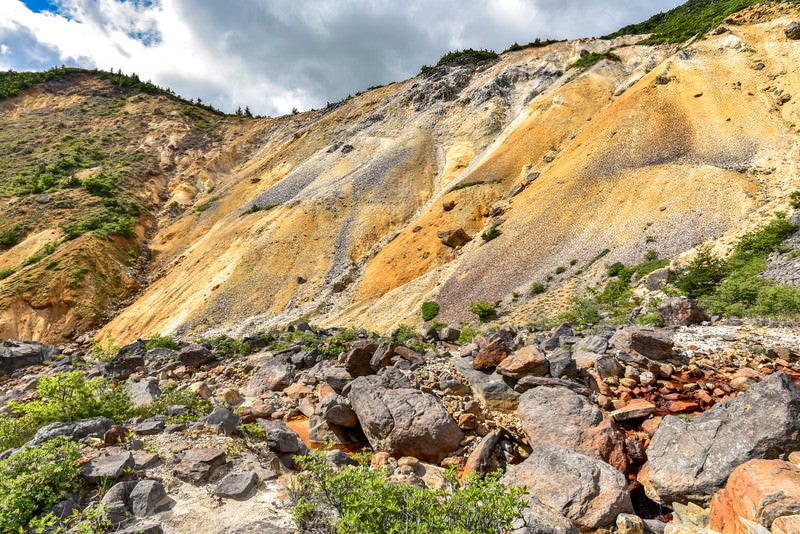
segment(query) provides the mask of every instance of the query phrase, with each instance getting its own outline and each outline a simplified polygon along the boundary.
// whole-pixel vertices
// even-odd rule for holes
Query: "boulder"
[[[600,408],[585,397],[569,389],[558,387],[538,387],[525,392],[520,398],[518,411],[520,423],[531,447],[553,444],[565,447],[611,464],[622,472],[627,471],[628,463],[623,436],[610,417],[605,416]]]
[[[188,367],[199,368],[202,364],[212,362],[215,358],[214,354],[208,349],[201,345],[191,344],[179,349],[178,356],[180,362]]]
[[[454,359],[455,366],[470,385],[473,394],[477,399],[490,408],[509,411],[516,409],[519,401],[519,395],[508,382],[506,378],[495,372],[480,371],[474,369],[470,360],[466,358]]]
[[[655,409],[657,407],[645,399],[637,398],[632,400],[623,407],[611,412],[610,417],[617,422],[624,422],[639,421],[651,415]]]
[[[597,335],[592,335],[580,339],[573,347],[573,351],[583,351],[604,354],[608,347],[608,341],[605,337]]]
[[[673,344],[672,335],[671,331],[663,328],[659,328],[638,326],[628,326],[617,331],[608,342],[613,346],[623,351],[636,354],[641,356],[655,360],[663,360],[671,355]]]
[[[6,340],[0,346],[0,376],[7,375],[22,367],[38,364],[51,357],[58,350],[54,347],[33,341]]]
[[[131,513],[136,517],[146,517],[152,515],[158,507],[158,506],[167,496],[165,489],[160,481],[147,479],[139,481],[130,493],[129,502]]]
[[[308,432],[309,440],[313,443],[326,444],[331,441],[334,445],[346,445],[358,443],[363,443],[367,440],[359,427],[346,427],[337,425],[329,422],[319,415],[312,414],[309,418],[308,425]]]
[[[518,350],[500,362],[496,370],[501,375],[514,379],[518,379],[527,375],[540,376],[544,376],[549,372],[550,366],[548,361],[544,354],[534,345],[528,345]]]
[[[543,343],[542,348],[547,351],[553,350],[559,347],[560,343],[561,337],[569,337],[575,335],[571,327],[568,323],[561,323],[554,331],[550,338]]]
[[[800,23],[796,22],[791,22],[784,30],[786,37],[791,40],[796,40],[800,39]]]
[[[236,431],[240,421],[239,416],[235,414],[229,409],[221,407],[217,407],[206,417],[204,421],[207,427],[211,428],[222,434],[228,436],[232,436]]]
[[[144,353],[131,350],[127,351],[122,348],[113,360],[99,363],[97,367],[100,372],[105,376],[119,380],[125,380],[138,370],[145,366]]]
[[[282,391],[291,384],[295,373],[295,368],[288,361],[285,355],[276,355],[274,356],[267,356],[260,359],[257,364],[257,370],[251,378],[243,391],[245,395],[249,396],[258,397],[270,391]]]
[[[468,457],[463,469],[464,476],[474,472],[478,473],[482,477],[497,470],[500,466],[496,454],[496,448],[499,442],[501,434],[499,430],[493,430],[483,437],[478,445]]]
[[[449,327],[443,327],[439,334],[439,340],[449,342],[454,342],[458,340],[461,334],[461,331],[455,328]]]
[[[777,371],[735,398],[718,404],[709,410],[690,419],[684,419],[671,416],[665,417],[654,434],[648,450],[648,480],[650,486],[649,497],[666,503],[679,502],[707,503],[713,494],[722,489],[727,479],[736,467],[752,459],[770,459],[780,457],[785,452],[800,449],[800,391],[785,373]]]
[[[214,494],[224,497],[239,499],[244,499],[250,496],[258,483],[258,477],[255,471],[247,471],[242,473],[233,473],[229,474],[223,478],[214,490]]]
[[[288,427],[284,421],[280,420],[272,420],[258,419],[258,424],[264,429],[265,433],[264,441],[266,441],[270,449],[279,454],[298,454],[305,455],[311,452],[296,432]]]
[[[361,377],[353,381],[348,394],[351,405],[357,415],[367,439],[375,451],[387,451],[394,456],[412,456],[422,460],[437,462],[456,449],[464,435],[439,399],[433,395],[412,388],[389,389]]]
[[[530,496],[569,519],[581,530],[594,530],[612,525],[619,514],[634,512],[625,476],[606,463],[558,445],[542,445],[535,448],[525,461],[508,469],[502,480],[508,485],[527,487]]]
[[[80,467],[80,473],[83,478],[90,482],[99,482],[103,480],[116,480],[121,476],[126,469],[132,469],[135,464],[131,451],[125,453],[101,456]]]
[[[376,372],[383,368],[391,365],[391,360],[395,355],[395,349],[400,346],[398,343],[390,342],[385,342],[380,344],[374,352],[369,363],[372,370]]]
[[[146,419],[135,425],[132,429],[136,434],[143,435],[153,435],[161,433],[166,427],[167,416],[156,416],[151,418]]]
[[[175,475],[179,478],[196,484],[209,479],[214,470],[226,463],[226,455],[223,450],[214,448],[199,448],[195,449],[189,449],[184,455],[181,461],[175,468]]]
[[[468,242],[470,238],[466,232],[461,228],[452,230],[439,232],[438,236],[443,244],[452,248],[456,248],[461,246]]]
[[[528,497],[528,506],[522,510],[521,518],[514,522],[513,527],[512,534],[579,534],[578,530],[570,520],[544,504],[535,497]]]
[[[67,423],[59,422],[50,424],[38,430],[34,436],[28,443],[29,445],[38,446],[46,442],[59,436],[66,436],[77,442],[90,436],[102,438],[109,429],[114,425],[114,421],[109,418],[103,417],[96,417],[94,418]]]
[[[134,408],[136,408],[151,404],[161,395],[161,391],[158,385],[158,381],[154,378],[147,378],[138,382],[126,381],[125,388],[132,402]]]
[[[686,326],[700,323],[708,319],[705,314],[697,305],[696,301],[683,297],[668,297],[659,302],[657,308],[660,316],[665,326]]]
[[[344,358],[345,364],[345,369],[351,377],[366,376],[375,373],[370,364],[371,358],[377,347],[374,344],[366,340],[360,340],[353,343]]]
[[[564,378],[562,377],[575,378],[578,374],[578,368],[572,352],[570,350],[560,349],[551,353],[547,356],[549,367],[549,372],[552,377],[557,378]]]
[[[715,494],[710,503],[710,525],[712,529],[729,534],[747,534],[751,532],[741,520],[743,518],[769,529],[778,517],[800,514],[800,469],[790,463],[775,459],[771,460],[751,460],[734,469],[723,490]]]
[[[484,370],[493,368],[497,366],[507,358],[511,352],[506,343],[501,337],[495,337],[490,343],[483,348],[479,350],[472,362],[473,368],[477,370]]]
[[[354,427],[358,425],[358,419],[355,413],[345,397],[337,394],[327,396],[321,400],[318,409],[319,414],[327,421],[335,425],[346,427]]]

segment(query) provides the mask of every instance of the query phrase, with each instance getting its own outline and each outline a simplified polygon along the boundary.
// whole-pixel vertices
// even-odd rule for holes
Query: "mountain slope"
[[[306,316],[316,322],[388,330],[400,322],[420,323],[420,303],[434,299],[442,306],[439,319],[454,324],[472,317],[467,307],[472,300],[501,301],[504,317],[527,323],[557,313],[576,295],[603,279],[606,262],[639,262],[650,248],[667,259],[677,257],[704,241],[717,240],[720,250],[788,204],[790,192],[800,188],[796,99],[800,45],[786,38],[782,30],[800,15],[793,4],[757,6],[733,16],[736,23],[687,47],[640,45],[641,36],[578,40],[506,53],[499,58],[480,61],[464,58],[433,68],[415,78],[365,92],[327,109],[271,119],[245,119],[189,110],[164,95],[129,94],[114,127],[131,134],[127,143],[154,159],[153,172],[132,173],[130,196],[142,205],[135,239],[87,237],[97,247],[114,245],[116,271],[131,279],[104,302],[89,294],[95,279],[85,276],[86,294],[102,311],[129,297],[128,305],[97,335],[125,341],[158,333],[185,335],[264,328]],[[0,302],[19,303],[1,310],[2,336],[53,340],[82,332],[101,320],[76,321],[74,292],[59,293],[49,303],[33,302],[12,285],[27,276],[24,268],[0,283]],[[24,115],[44,93],[48,108],[96,98],[94,86],[105,82],[88,79],[53,80],[1,102],[0,121]],[[0,267],[15,266],[50,238],[33,232],[1,255]],[[454,249],[442,243],[441,234],[461,228],[472,240]],[[3,197],[5,204],[35,205],[35,196]],[[542,295],[527,297],[532,282],[546,282],[550,288]],[[125,266],[127,249],[144,250],[143,259]],[[584,70],[571,65],[586,56],[601,60]],[[500,236],[486,242],[479,236],[496,226]],[[69,84],[69,94],[58,94],[53,83]],[[42,220],[41,232],[60,223]],[[9,218],[0,231],[17,223]],[[591,261],[608,248],[603,260]]]

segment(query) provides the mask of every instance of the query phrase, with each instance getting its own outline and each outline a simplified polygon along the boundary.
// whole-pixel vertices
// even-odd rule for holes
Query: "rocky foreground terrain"
[[[354,463],[343,451],[370,450],[372,467],[385,466],[395,482],[447,486],[442,467],[455,465],[462,476],[504,470],[503,484],[527,487],[526,506],[514,532],[542,533],[607,532],[629,533],[798,532],[800,521],[800,371],[797,330],[791,325],[722,320],[710,323],[687,298],[663,300],[659,309],[667,328],[628,326],[576,332],[566,323],[553,330],[507,327],[457,343],[461,333],[453,328],[401,329],[387,339],[362,331],[315,328],[301,321],[283,330],[255,333],[241,340],[223,339],[147,349],[145,340],[103,351],[74,344],[53,347],[33,342],[6,341],[0,349],[0,403],[9,408],[41,396],[36,387],[47,377],[76,370],[88,377],[110,377],[125,389],[136,406],[151,406],[177,389],[208,403],[164,406],[151,416],[115,421],[105,417],[51,424],[39,429],[27,444],[40,445],[62,434],[80,442],[80,485],[52,508],[56,516],[67,517],[101,500],[111,525],[120,532],[287,532],[295,530],[289,493],[297,469],[296,458],[320,447],[337,467]],[[13,459],[17,449],[8,449],[1,458]]]

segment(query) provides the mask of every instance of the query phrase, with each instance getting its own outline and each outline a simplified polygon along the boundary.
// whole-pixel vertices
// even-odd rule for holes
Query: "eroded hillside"
[[[639,46],[637,36],[571,41],[506,53],[496,60],[452,62],[405,81],[370,90],[329,108],[275,119],[248,119],[190,112],[168,97],[128,93],[97,96],[104,82],[87,77],[51,81],[1,102],[4,138],[10,126],[24,119],[29,138],[48,145],[74,133],[35,137],[56,127],[57,109],[88,134],[108,128],[125,136],[116,150],[144,155],[119,180],[126,198],[138,199],[136,237],[84,235],[63,244],[43,260],[24,267],[25,258],[64,235],[65,215],[54,215],[53,202],[74,197],[98,201],[85,187],[59,189],[40,204],[41,194],[3,197],[2,231],[16,223],[25,225],[25,238],[0,255],[0,266],[16,270],[0,283],[0,336],[55,340],[93,327],[114,305],[136,295],[98,335],[124,341],[157,333],[191,335],[223,330],[241,332],[306,316],[321,324],[354,325],[385,331],[400,322],[420,323],[420,303],[433,299],[441,305],[440,320],[453,323],[471,317],[467,305],[474,300],[502,301],[504,314],[517,322],[528,322],[561,309],[570,296],[601,280],[608,262],[638,263],[651,248],[662,258],[677,258],[704,241],[717,241],[721,249],[789,204],[789,194],[798,188],[798,103],[800,41],[788,40],[783,29],[800,18],[796,5],[773,6],[742,11],[706,38],[685,46]],[[113,285],[87,273],[78,289],[66,287],[77,266],[55,270],[83,241],[103,261]],[[471,240],[454,247],[445,245],[441,236],[461,228]],[[613,52],[585,70],[571,65],[587,54]],[[111,116],[79,106],[110,105],[123,99]],[[548,292],[528,297],[533,282],[547,283]],[[20,223],[13,213],[24,206],[31,222]],[[493,240],[480,238],[495,226],[501,233]],[[77,312],[92,303],[89,317]],[[78,180],[95,167],[77,171]],[[602,261],[591,261],[608,248]],[[25,280],[36,289],[21,289]]]

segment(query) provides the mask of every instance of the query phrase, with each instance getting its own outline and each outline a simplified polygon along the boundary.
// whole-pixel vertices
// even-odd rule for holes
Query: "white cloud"
[[[0,0],[0,69],[41,69],[60,64],[133,72],[188,97],[198,97],[228,111],[247,104],[255,113],[274,114],[287,112],[292,108],[320,107],[370,86],[397,80],[416,74],[421,65],[434,63],[445,51],[463,47],[503,49],[515,41],[523,43],[537,38],[569,38],[606,33],[679,4],[681,0],[661,0],[646,3],[635,0],[473,0],[408,0],[402,4],[391,0],[238,0],[230,3],[213,0],[59,0],[59,13],[30,11],[20,0]]]

